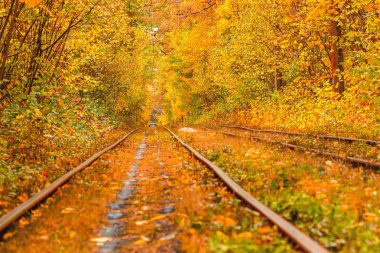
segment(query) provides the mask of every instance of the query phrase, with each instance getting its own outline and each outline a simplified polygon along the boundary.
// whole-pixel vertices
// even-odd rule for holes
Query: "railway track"
[[[366,143],[373,146],[380,145],[380,141],[378,140],[373,140],[357,138],[345,137],[339,136],[325,135],[309,134],[301,133],[286,131],[281,131],[269,129],[264,129],[250,128],[242,126],[230,125],[222,125],[222,127],[238,129],[246,130],[248,131],[260,133],[280,134],[284,135],[303,136],[311,137],[321,139],[346,142],[361,142]]]
[[[204,166],[208,167],[225,186],[238,198],[248,206],[258,212],[281,230],[284,236],[288,237],[294,244],[305,252],[321,253],[329,251],[300,230],[294,225],[261,203],[247,192],[212,162],[208,160],[193,148],[180,139],[174,132],[167,128],[164,129],[181,145],[185,148]],[[115,237],[118,239],[106,240],[98,252],[110,252],[115,250],[123,244],[119,237],[123,235],[123,232],[126,228],[126,222],[117,221],[118,219],[125,218],[121,210],[127,206],[127,202],[122,202],[128,200],[137,192],[139,187],[147,191],[150,190],[149,186],[139,185],[139,181],[147,180],[148,176],[138,178],[139,168],[139,162],[135,162],[128,174],[129,179],[124,181],[125,187],[119,191],[116,196],[119,202],[115,203],[109,207],[113,210],[108,215],[110,222],[110,227],[101,229],[101,235],[107,237]],[[0,231],[4,231],[9,225],[44,200],[60,187],[66,183],[71,177],[79,172],[92,163],[106,152],[115,147],[128,138],[131,134],[136,133],[138,129],[135,129],[127,134],[120,140],[109,147],[99,152],[74,169],[57,180],[51,185],[4,216],[0,218]],[[147,145],[145,139],[140,145],[135,157],[136,161],[143,161]],[[174,207],[170,207],[165,206],[160,212],[167,213],[174,211]],[[156,218],[152,218],[147,221],[136,221],[136,224],[141,225],[149,223]],[[162,171],[161,176],[167,179],[171,177]],[[135,219],[136,214],[128,219],[132,220]],[[169,189],[169,186],[165,186],[164,189]],[[162,170],[163,165],[159,162]],[[160,154],[157,150],[155,153]],[[150,157],[146,159],[152,160]],[[176,193],[180,194],[181,191]]]
[[[51,184],[32,197],[15,208],[8,213],[4,215],[0,218],[0,234],[13,222],[20,218],[22,216],[28,211],[35,207],[40,203],[45,200],[61,187],[67,183],[72,177],[84,169],[89,166],[105,153],[114,148],[124,141],[132,134],[139,130],[141,128],[138,128],[131,131],[124,136],[120,139],[111,145],[95,154],[89,158],[87,160],[56,180]]]
[[[247,138],[249,139],[272,144],[280,145],[288,148],[314,153],[318,155],[330,157],[351,163],[373,168],[378,169],[380,168],[380,162],[373,161],[361,158],[348,155],[342,155],[331,152],[323,151],[318,149],[306,147],[301,145],[294,144],[276,140],[264,138],[259,137],[250,135],[248,136],[244,136],[229,132],[216,130],[209,128],[210,130],[218,132],[218,133],[234,137],[243,138]],[[379,142],[378,141],[370,140],[359,139],[339,137],[329,136],[309,135],[297,133],[276,131],[273,130],[260,130],[243,127],[237,126],[223,126],[225,127],[245,130],[253,132],[263,132],[267,133],[269,131],[272,133],[288,134],[300,136],[309,136],[317,138],[321,138],[325,137],[331,140],[335,140],[347,142],[357,141],[361,141],[372,145]]]
[[[305,234],[292,224],[270,209],[261,203],[247,192],[240,186],[236,183],[216,165],[207,159],[198,152],[195,149],[188,145],[170,130],[166,128],[179,143],[187,149],[198,159],[214,172],[219,179],[223,181],[223,183],[243,201],[250,206],[261,213],[261,214],[267,218],[274,224],[278,226],[282,232],[290,238],[294,242],[298,245],[306,252],[329,252],[325,248]]]

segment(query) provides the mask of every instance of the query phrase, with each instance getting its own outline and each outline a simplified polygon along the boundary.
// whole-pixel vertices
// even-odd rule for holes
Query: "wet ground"
[[[39,208],[34,210],[28,218],[23,218],[14,229],[6,234],[6,240],[0,243],[0,252],[269,252],[275,249],[279,252],[291,252],[297,250],[266,219],[243,205],[216,180],[211,172],[197,161],[163,129],[153,127],[129,137],[125,142],[78,175],[66,186],[49,199]]]

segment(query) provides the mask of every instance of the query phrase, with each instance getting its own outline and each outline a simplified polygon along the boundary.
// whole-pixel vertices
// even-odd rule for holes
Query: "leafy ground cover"
[[[78,131],[73,130],[65,132],[59,132],[54,136],[33,135],[23,138],[17,137],[17,145],[11,144],[0,150],[1,161],[0,166],[1,171],[0,198],[0,215],[2,215],[27,199],[35,193],[47,186],[56,179],[85,160],[92,154],[97,152],[114,142],[125,134],[125,131],[113,129],[105,124],[101,125],[101,122],[94,122],[94,125],[89,125]]]
[[[378,205],[380,196],[379,174],[375,171],[351,167],[345,164],[312,155],[295,152],[291,150],[246,140],[233,138],[207,131],[203,131],[193,134],[182,134],[189,143],[201,151],[204,155],[226,171],[231,177],[262,202],[281,214],[311,236],[333,251],[344,252],[377,252],[379,245],[379,226],[380,210]]]

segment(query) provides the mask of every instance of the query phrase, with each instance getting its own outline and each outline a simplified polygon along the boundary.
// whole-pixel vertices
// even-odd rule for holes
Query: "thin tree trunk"
[[[15,6],[13,9],[13,16],[10,11],[9,15],[12,15],[11,21],[9,27],[8,32],[5,38],[2,46],[1,55],[0,78],[0,80],[3,80],[5,76],[6,62],[8,57],[10,44],[11,40],[13,37],[13,33],[15,29],[17,17],[18,11],[17,13],[18,7],[18,1],[16,0]]]
[[[0,35],[0,40],[1,40],[5,32],[6,27],[8,23],[12,13],[14,5],[17,1],[18,4],[18,1],[16,0],[12,0],[10,8],[8,14],[4,23],[1,30]]]
[[[41,13],[41,20],[40,25],[38,29],[36,43],[35,49],[31,59],[28,71],[28,75],[29,75],[28,81],[26,85],[27,89],[27,93],[25,94],[30,94],[31,91],[40,66],[40,63],[37,61],[39,56],[40,58],[42,51],[42,38],[44,30],[45,27],[47,22],[47,18],[45,17],[44,13]]]
[[[282,73],[278,70],[276,69],[275,73],[274,74],[274,78],[275,90],[279,91],[283,86],[283,82]]]
[[[341,45],[342,32],[342,28],[338,21],[334,20],[334,16],[333,15],[330,25],[331,47],[331,65],[332,85],[333,91],[337,92],[341,94],[345,91],[344,77],[343,79],[344,70],[343,66],[344,62],[344,54]],[[335,8],[333,0],[332,1],[332,8],[336,9]]]

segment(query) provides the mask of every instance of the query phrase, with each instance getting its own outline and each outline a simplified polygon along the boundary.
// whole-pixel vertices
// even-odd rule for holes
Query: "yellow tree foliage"
[[[379,58],[379,5],[378,1],[362,0],[324,0],[320,1],[310,0],[303,1],[293,0],[282,1],[270,0],[224,0],[222,1],[184,1],[172,3],[156,2],[157,10],[152,16],[152,20],[162,33],[164,54],[159,73],[164,75],[158,78],[164,87],[165,97],[165,111],[170,119],[175,121],[187,119],[191,121],[208,120],[228,114],[232,115],[241,114],[245,120],[252,117],[252,124],[296,129],[338,127],[342,130],[353,123],[355,129],[378,130],[379,110],[378,102]],[[347,91],[339,98],[330,90],[335,89],[332,78],[337,78]],[[339,33],[331,33],[332,26],[339,27]]]
[[[33,8],[41,4],[42,2],[42,0],[20,0],[21,3],[25,3],[28,6],[32,8]]]

